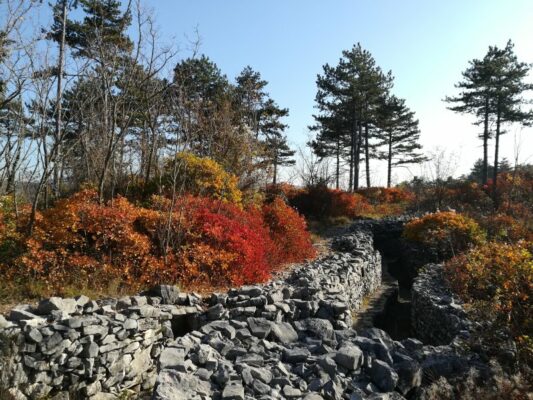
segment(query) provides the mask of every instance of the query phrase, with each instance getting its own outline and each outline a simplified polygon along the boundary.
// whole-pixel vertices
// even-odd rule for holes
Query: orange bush
[[[515,335],[530,334],[533,328],[533,311],[531,293],[533,293],[533,257],[525,242],[519,242],[512,244],[492,242],[473,248],[464,254],[455,257],[446,264],[446,275],[454,291],[460,295],[462,299],[468,302],[482,301],[491,303],[500,321],[510,326]]]
[[[521,220],[516,219],[509,215],[503,214],[495,214],[497,215],[492,215],[481,218],[481,226],[486,230],[488,237],[494,240],[504,241],[512,243],[523,239],[533,241],[533,232],[528,227],[526,222]]]
[[[428,214],[420,218],[415,219],[406,224],[403,235],[409,240],[420,243],[427,246],[436,251],[443,256],[451,255],[465,250],[474,245],[481,243],[484,239],[484,235],[478,224],[472,219],[458,213],[452,212],[438,212],[436,213]]]
[[[298,191],[289,199],[291,204],[300,212],[307,216],[318,218],[343,217],[353,218],[363,215],[369,211],[370,207],[364,197],[355,193],[350,193],[334,189],[330,189],[324,186],[318,186]]]
[[[37,222],[34,233],[25,243],[26,251],[15,263],[32,276],[45,282],[51,287],[59,290],[67,277],[78,278],[85,283],[98,286],[99,282],[86,282],[96,270],[101,270],[108,274],[110,279],[119,278],[126,285],[134,287],[148,281],[150,268],[156,264],[150,254],[151,244],[147,237],[136,231],[134,224],[138,216],[138,209],[123,198],[118,198],[107,204],[99,204],[96,192],[91,190],[84,190],[67,199],[61,200],[52,208],[44,212]]]
[[[366,188],[357,190],[357,193],[365,197],[367,200],[373,204],[389,204],[408,203],[414,201],[414,194],[407,190],[400,188],[391,188],[374,187],[370,188]]]
[[[269,204],[264,205],[262,209],[263,218],[267,227],[269,228],[271,238],[275,247],[275,251],[271,258],[274,265],[278,265],[284,262],[298,262],[314,256],[316,252],[312,244],[308,233],[305,219],[301,216],[291,207],[284,202],[281,198],[277,197]]]
[[[51,293],[62,293],[63,287],[69,285],[95,289],[105,288],[110,281],[118,282],[123,287],[134,290],[158,283],[180,283],[186,285],[236,285],[265,281],[270,275],[271,271],[282,263],[301,261],[314,255],[304,219],[279,199],[261,209],[257,207],[244,208],[241,204],[220,199],[186,195],[178,198],[173,202],[164,196],[153,196],[148,208],[136,206],[123,197],[118,197],[103,204],[99,203],[95,190],[86,189],[58,202],[51,208],[37,215],[34,231],[31,237],[24,236],[18,226],[27,219],[21,218],[19,222],[6,206],[0,209],[0,238],[4,246],[13,237],[21,250],[10,257],[3,257],[2,271],[9,279],[28,278],[43,283]],[[3,255],[10,254],[10,248],[0,247]]]

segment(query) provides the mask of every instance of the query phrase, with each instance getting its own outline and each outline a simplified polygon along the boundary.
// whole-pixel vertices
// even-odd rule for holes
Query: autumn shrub
[[[484,233],[476,222],[472,219],[459,213],[451,212],[439,212],[426,215],[420,218],[415,219],[406,224],[403,235],[407,239],[421,244],[437,252],[441,256],[445,257],[453,255],[465,250],[472,246],[483,242],[484,238]]]
[[[96,272],[104,272],[108,279],[120,279],[126,286],[134,287],[146,283],[149,270],[154,264],[150,253],[151,245],[147,237],[135,230],[134,223],[138,216],[138,210],[124,198],[117,198],[106,204],[99,204],[96,192],[91,190],[84,190],[66,199],[58,201],[55,206],[47,210],[38,216],[33,234],[25,240],[25,251],[10,268],[11,273],[24,273],[33,278],[41,281],[58,293],[66,283],[94,286],[105,283],[92,280]]]
[[[533,241],[533,231],[528,227],[526,222],[515,218],[510,215],[502,214],[497,214],[493,215],[487,215],[480,218],[480,223],[482,227],[487,233],[488,237],[493,240],[504,241],[510,243],[516,242],[520,240],[526,240]]]
[[[271,184],[267,186],[265,191],[267,200],[272,200],[278,197],[282,198],[283,200],[288,201],[301,194],[306,191],[305,189],[297,187],[291,184],[284,182],[276,184]]]
[[[392,188],[374,187],[369,188],[365,188],[357,190],[357,193],[363,196],[372,204],[390,204],[409,203],[414,200],[414,194],[406,189],[394,187]]]
[[[305,219],[294,209],[285,203],[279,196],[270,203],[263,206],[262,211],[264,221],[269,230],[272,241],[275,248],[275,252],[272,256],[274,265],[278,265],[283,262],[298,262],[314,256],[316,252],[312,245],[310,237],[307,231],[307,227]]]
[[[350,193],[334,189],[330,189],[324,186],[315,186],[296,192],[293,196],[289,198],[290,203],[300,212],[309,217],[321,219],[340,217],[345,217],[354,218],[363,215],[369,211],[369,205],[362,195],[354,193]]]
[[[533,330],[533,311],[531,294],[533,293],[533,259],[531,251],[531,244],[523,241],[511,244],[495,242],[491,242],[471,249],[465,253],[457,256],[446,263],[446,276],[454,291],[464,300],[471,303],[488,303],[490,309],[496,312],[496,319],[504,325],[509,327],[515,337],[530,334]]]
[[[180,200],[178,207],[186,214],[187,224],[182,247],[177,255],[177,265],[181,267],[182,271],[179,276],[180,280],[186,284],[192,284],[198,282],[208,282],[214,285],[222,285],[226,284],[239,285],[246,283],[262,282],[269,277],[273,266],[269,260],[269,255],[274,249],[268,230],[263,224],[261,213],[255,209],[244,210],[234,204],[226,203],[212,199],[187,196]]]
[[[187,152],[179,152],[172,160],[168,161],[165,167],[162,181],[167,191],[175,188],[180,194],[185,193],[217,199],[236,204],[241,204],[243,198],[243,194],[238,187],[238,177],[225,171],[222,166],[212,159],[205,157],[199,157]]]

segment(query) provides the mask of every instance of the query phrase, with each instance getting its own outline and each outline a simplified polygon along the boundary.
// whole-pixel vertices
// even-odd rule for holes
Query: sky
[[[308,136],[307,126],[313,123],[314,99],[316,92],[315,79],[325,63],[336,64],[342,51],[358,43],[371,52],[382,70],[391,70],[396,79],[393,93],[404,98],[420,120],[421,140],[425,152],[430,153],[443,148],[454,166],[451,171],[456,175],[468,172],[475,160],[481,156],[481,141],[477,139],[478,127],[472,125],[473,118],[447,110],[442,98],[456,93],[454,86],[471,59],[483,57],[489,45],[504,46],[510,38],[515,44],[515,51],[521,61],[533,63],[533,0],[449,0],[445,1],[401,0],[223,0],[145,0],[145,5],[154,10],[162,39],[186,47],[186,37],[193,37],[196,28],[201,36],[200,52],[210,57],[231,80],[247,65],[260,72],[269,83],[268,92],[281,106],[289,108],[290,114],[286,121],[290,126],[286,133],[294,147],[304,145]],[[502,156],[515,160],[515,141],[520,143],[519,161],[533,163],[533,128],[510,127],[509,134],[502,137]],[[407,179],[424,172],[418,166],[394,172],[395,180]],[[371,174],[376,185],[386,182],[383,166],[374,161]]]

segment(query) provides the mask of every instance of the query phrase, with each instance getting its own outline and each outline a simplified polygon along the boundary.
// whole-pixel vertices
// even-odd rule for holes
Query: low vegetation
[[[32,208],[27,204],[15,205],[10,197],[3,198],[0,211],[1,267],[4,278],[1,287],[5,295],[16,293],[23,297],[36,297],[57,294],[70,294],[75,287],[93,292],[120,291],[133,291],[160,283],[176,283],[193,289],[262,282],[284,263],[302,261],[315,255],[304,218],[277,196],[267,202],[259,201],[243,203],[243,193],[235,186],[236,178],[222,169],[216,162],[189,155],[178,155],[179,160],[185,160],[180,178],[185,181],[186,191],[174,199],[168,186],[162,186],[162,193],[134,202],[121,195],[100,203],[97,190],[85,189],[57,201],[49,208],[37,213],[32,234],[27,235],[27,223]]]
[[[493,350],[507,347],[511,337],[518,346],[518,367],[525,376],[531,376],[530,368],[533,362],[533,342],[531,338],[533,315],[533,300],[531,296],[533,289],[533,222],[531,205],[533,197],[533,173],[527,168],[499,174],[496,202],[491,197],[495,190],[490,180],[485,186],[464,180],[432,183],[428,185],[416,183],[418,192],[417,201],[411,205],[420,211],[422,204],[426,206],[455,207],[462,212],[449,211],[429,213],[406,224],[404,235],[407,239],[438,252],[441,260],[445,260],[445,274],[451,289],[464,301],[472,319],[481,323],[482,327],[471,340],[474,345]]]

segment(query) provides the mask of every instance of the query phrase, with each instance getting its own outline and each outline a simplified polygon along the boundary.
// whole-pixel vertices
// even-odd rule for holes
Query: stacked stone
[[[425,346],[418,339],[407,339],[400,342],[392,340],[386,332],[373,328],[359,334],[350,327],[349,311],[357,306],[365,295],[373,291],[380,283],[381,265],[379,256],[373,248],[371,234],[357,232],[335,239],[332,245],[336,252],[325,258],[296,269],[287,279],[262,286],[248,286],[211,296],[211,306],[204,315],[205,323],[201,328],[169,342],[161,354],[159,365],[160,370],[153,395],[153,400],[208,399],[304,399],[308,400],[331,399],[402,399],[406,396],[413,397],[419,392],[425,376],[435,379],[463,374],[473,363],[471,358],[457,355],[455,346]]]
[[[189,314],[196,315],[201,309],[197,306],[185,306],[191,302],[186,294],[180,294],[174,287],[167,287],[157,296],[139,296],[127,297],[116,300],[92,301],[85,296],[67,299],[54,297],[39,303],[38,307],[18,306],[10,312],[8,319],[0,318],[0,334],[4,354],[0,362],[2,369],[2,386],[9,389],[10,394],[16,399],[38,399],[47,398],[68,399],[69,394],[88,399],[113,399],[124,393],[138,393],[149,390],[153,387],[157,373],[155,362],[165,340],[173,338],[171,326],[173,319]],[[168,304],[172,301],[183,306]]]
[[[83,296],[72,299],[51,298],[40,303],[38,307],[20,306],[12,310],[7,320],[0,316],[0,348],[2,352],[0,390],[7,388],[14,399],[55,399],[84,398],[93,399],[138,398],[140,393],[155,386],[153,399],[316,399],[401,399],[403,395],[414,398],[424,375],[435,379],[461,373],[473,363],[471,359],[459,356],[453,346],[425,346],[415,338],[396,342],[383,331],[371,329],[358,335],[351,327],[350,311],[357,309],[365,296],[373,292],[381,284],[381,260],[373,245],[371,233],[364,231],[343,236],[332,241],[335,252],[314,262],[296,267],[286,278],[258,286],[247,286],[211,296],[206,311],[199,295],[181,293],[173,286],[160,286],[143,295],[95,302]],[[432,319],[435,330],[446,330],[441,319]],[[415,290],[422,293],[431,280],[423,279]],[[425,319],[428,307],[420,307],[418,319]],[[173,334],[190,332],[176,339]]]
[[[244,321],[249,317],[258,317],[277,322],[297,320],[314,317],[330,320],[336,329],[346,329],[352,325],[351,311],[359,308],[365,296],[373,292],[381,283],[381,256],[373,248],[371,234],[359,232],[337,238],[333,244],[333,249],[337,251],[328,256],[307,264],[297,267],[287,279],[274,281],[262,286],[247,286],[231,290],[226,294],[214,294],[211,299],[211,305],[206,314],[207,320],[230,319]]]
[[[457,337],[467,337],[471,327],[471,323],[468,319],[461,302],[448,288],[444,279],[443,265],[429,264],[420,272],[413,285],[412,290],[411,324],[416,335],[425,342],[437,345],[445,345],[450,343]]]
[[[395,342],[383,331],[372,329],[358,337],[353,329],[336,330],[328,319],[309,318],[293,322],[273,322],[264,318],[248,317],[246,321],[233,320],[212,322],[170,343],[163,351],[160,358],[160,370],[153,400],[217,399],[305,399],[309,400],[330,399],[404,399],[402,395],[421,385],[422,370],[420,364],[410,356],[407,348],[420,350],[423,344],[411,338],[404,343]]]

